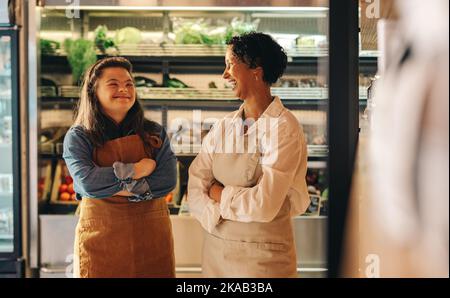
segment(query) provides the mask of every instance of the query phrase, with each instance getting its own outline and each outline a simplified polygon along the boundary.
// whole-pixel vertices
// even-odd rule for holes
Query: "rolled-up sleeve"
[[[188,192],[188,203],[190,212],[200,223],[206,231],[211,232],[220,221],[220,213],[219,204],[209,198],[208,192],[211,184],[214,179],[212,171],[212,156],[214,148],[214,134],[221,129],[213,128],[204,139],[203,141],[201,150],[192,163],[189,169]],[[220,125],[221,124],[217,124],[216,127]]]
[[[117,178],[112,167],[99,167],[92,161],[93,146],[84,132],[80,127],[71,127],[67,133],[64,139],[63,154],[63,158],[74,181],[74,188],[75,192],[83,197],[96,198],[107,198],[112,196],[118,192],[124,190],[125,184]]]
[[[221,195],[220,210],[221,216],[225,219],[242,222],[269,222],[273,220],[280,210],[290,190],[292,185],[303,154],[302,149],[300,136],[297,131],[281,127],[278,129],[279,135],[277,144],[269,146],[262,154],[262,175],[254,187],[249,187],[225,186]]]

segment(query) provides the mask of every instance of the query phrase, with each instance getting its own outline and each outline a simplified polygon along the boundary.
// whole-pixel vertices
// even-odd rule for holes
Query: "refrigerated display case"
[[[18,128],[19,124],[18,85],[18,65],[17,61],[18,49],[18,33],[16,27],[0,27],[0,277],[19,277],[23,275],[21,218],[20,205],[20,168],[19,159],[20,155],[19,146],[19,137]]]
[[[226,32],[228,28],[238,25],[271,34],[287,51],[289,59],[285,76],[271,88],[274,95],[279,95],[283,102],[296,116],[303,127],[308,143],[308,182],[313,201],[306,215],[294,219],[299,258],[299,271],[306,275],[325,276],[327,268],[326,253],[328,201],[328,160],[328,130],[327,125],[328,99],[328,10],[326,3],[320,7],[202,7],[150,7],[135,9],[131,6],[115,6],[97,5],[91,9],[86,5],[79,12],[79,18],[68,18],[65,3],[54,0],[37,9],[37,36],[41,37],[36,42],[38,55],[37,68],[38,152],[40,169],[36,178],[39,189],[35,194],[40,216],[41,250],[50,247],[42,240],[58,238],[57,231],[52,231],[48,222],[63,214],[73,218],[64,220],[74,225],[73,215],[78,205],[73,201],[63,202],[55,193],[55,179],[64,168],[61,160],[62,136],[58,134],[72,124],[73,109],[78,100],[78,72],[72,69],[63,40],[83,38],[94,43],[97,57],[119,55],[127,57],[133,64],[139,96],[147,117],[160,123],[167,129],[179,162],[179,187],[171,202],[172,223],[185,225],[194,218],[184,217],[186,210],[183,205],[187,182],[187,169],[199,150],[195,144],[193,128],[201,126],[200,138],[206,134],[213,118],[220,118],[239,107],[239,102],[221,77],[225,66],[224,57],[226,46],[220,32]],[[199,261],[196,257],[199,248],[187,247],[189,243],[184,240],[183,229],[174,227],[174,232],[181,231],[179,235],[174,235],[176,253],[183,261],[181,269],[198,273]],[[41,267],[41,273],[60,272],[69,258],[62,256],[47,263],[48,252],[41,251],[37,267]],[[362,67],[369,73],[376,68],[376,57],[365,54],[360,59]],[[192,140],[193,145],[180,146],[177,141],[184,138]],[[361,92],[360,107],[365,105],[365,92]],[[196,251],[189,260],[185,259],[186,251]],[[200,237],[191,243],[202,243]],[[99,31],[103,32],[103,38],[98,39]]]

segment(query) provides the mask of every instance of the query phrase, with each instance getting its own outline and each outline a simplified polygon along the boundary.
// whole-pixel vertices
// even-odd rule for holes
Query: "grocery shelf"
[[[148,44],[141,44],[139,45],[123,45],[119,46],[119,55],[125,57],[130,60],[133,65],[134,71],[141,72],[161,73],[164,68],[170,70],[170,73],[214,73],[221,74],[225,66],[224,57],[227,46],[221,45],[170,45]],[[288,57],[288,65],[286,70],[286,74],[311,73],[317,74],[317,66],[328,62],[328,49],[305,47],[297,47],[287,51]],[[41,66],[44,73],[50,73],[59,72],[70,73],[70,68],[66,57],[63,53],[56,55],[41,55]],[[377,62],[378,58],[374,55],[363,54],[360,58],[360,66],[363,72],[375,72],[377,67]],[[105,55],[98,53],[98,58],[107,57]]]
[[[196,157],[200,150],[200,146],[193,146],[195,147],[189,146],[183,147],[179,145],[172,145],[174,152],[181,152],[174,154],[180,159],[192,159]],[[326,158],[328,155],[328,145],[307,145],[308,151],[308,158],[312,160],[320,160]],[[39,157],[43,159],[62,159],[62,154],[40,153]]]
[[[237,100],[232,89],[217,89],[211,88],[207,89],[189,88],[182,88],[144,87],[137,87],[137,93],[139,98],[143,100],[152,99],[191,100]],[[273,95],[278,96],[283,99],[289,99],[294,100],[298,99],[307,100],[323,100],[328,98],[328,92],[327,88],[317,88],[313,87],[307,88],[296,87],[286,88],[273,87],[271,90]],[[80,91],[78,87],[74,86],[61,86],[59,89],[59,95],[64,98],[74,98],[78,97]]]
[[[205,89],[183,88],[167,88],[155,87],[151,88],[143,87],[137,87],[137,94],[144,106],[150,106],[185,107],[190,108],[195,107],[208,108],[206,107],[219,108],[237,108],[241,103],[234,95],[232,89]],[[280,97],[285,105],[289,107],[304,106],[319,106],[326,105],[328,98],[328,92],[327,88],[304,88],[292,87],[290,88],[272,88],[272,94]],[[58,91],[59,95],[41,97],[41,103],[43,108],[73,108],[74,104],[78,101],[79,88],[74,86],[60,86]],[[360,104],[364,105],[367,98],[367,89],[364,87],[360,87]]]
[[[230,111],[237,110],[242,103],[240,100],[217,100],[213,99],[207,100],[181,99],[162,99],[156,100],[152,99],[150,100],[146,100],[140,100],[141,105],[145,108],[159,109],[163,110],[169,108],[174,108],[182,110],[190,110],[195,109],[221,111]],[[43,97],[41,100],[41,109],[66,109],[73,110],[78,102],[78,98],[47,97]],[[320,107],[326,108],[327,100],[306,100],[282,100],[285,106],[290,109],[316,109]],[[364,101],[361,101],[361,105],[364,105]]]
[[[232,89],[200,89],[186,88],[182,89],[168,88],[137,88],[137,91],[140,98],[144,100],[149,99],[165,99],[170,98],[174,100],[179,99],[213,100],[237,100]],[[319,100],[327,99],[328,93],[326,88],[271,88],[272,94],[286,100],[306,99]]]
[[[227,45],[214,45],[192,44],[152,44],[147,44],[129,45],[123,44],[118,46],[118,55],[127,56],[167,57],[203,57],[207,56],[212,57],[224,57],[227,49]],[[286,50],[287,55],[292,58],[295,57],[320,57],[327,56],[328,52],[327,48],[308,47],[302,46],[297,46]]]
[[[175,88],[153,87],[137,87],[136,89],[139,98],[143,100],[148,99],[192,100],[237,100],[232,89],[218,89],[210,88],[206,89],[192,88]],[[278,96],[283,99],[298,100],[324,100],[328,99],[328,89],[325,87],[272,87],[271,90],[273,95]],[[80,90],[78,86],[60,86],[58,89],[59,96],[63,98],[78,98]],[[360,85],[359,89],[360,99],[367,99],[367,88]],[[47,97],[57,97],[58,95],[46,96]]]
[[[329,150],[327,145],[307,145],[308,155],[308,157],[315,158],[326,158],[328,155]]]
[[[226,51],[228,45],[220,44],[213,44],[209,45],[205,44],[181,44],[159,43],[141,43],[139,44],[122,44],[118,45],[115,55],[130,57],[142,57],[153,58],[170,57],[174,58],[179,57],[184,58],[197,57],[201,58],[216,57],[224,58]],[[286,53],[289,58],[307,57],[311,57],[315,58],[328,56],[328,49],[326,45],[322,47],[306,46],[296,45],[296,46],[286,49]],[[376,59],[379,54],[377,51],[360,51],[360,57],[366,59]],[[67,55],[66,54],[62,48],[56,55],[49,55],[49,57],[55,56],[64,57]],[[97,50],[97,54],[100,56],[105,55]]]
[[[307,164],[308,169],[325,169],[327,168],[327,164],[326,161],[322,160],[310,160],[311,158],[308,161],[308,166]]]
[[[295,216],[294,219],[316,220],[324,220],[328,219],[328,216],[320,215],[307,215],[303,214],[305,215]]]
[[[322,160],[327,158],[328,154],[328,146],[326,145],[307,145],[308,155],[308,159],[315,160]],[[182,152],[177,154],[176,153],[177,157],[185,158],[183,159],[195,158],[196,156],[199,152],[200,148],[199,146],[195,147],[197,150],[193,152],[189,152],[193,150],[188,150],[192,147],[190,146],[186,146],[188,147],[183,148],[179,145],[173,145],[172,148],[173,148],[175,152]],[[317,164],[317,166],[323,166],[323,164]]]

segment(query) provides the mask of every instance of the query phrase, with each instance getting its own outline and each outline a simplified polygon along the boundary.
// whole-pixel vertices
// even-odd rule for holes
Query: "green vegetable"
[[[235,35],[240,35],[251,31],[255,31],[259,22],[259,18],[252,22],[246,22],[242,21],[238,18],[235,18],[228,24],[224,22],[219,26],[211,26],[209,23],[202,19],[192,21],[180,18],[175,18],[174,23],[175,43],[180,44],[203,44],[207,45],[220,44],[224,44]]]
[[[210,41],[211,41],[211,44],[225,44],[226,38],[225,40],[227,30],[227,26],[223,25],[225,26],[220,26],[213,29],[208,32],[208,36]]]
[[[137,44],[141,42],[142,38],[140,30],[136,28],[132,27],[126,27],[117,31],[115,37],[114,42],[117,44]]]
[[[188,86],[181,81],[175,78],[174,79],[170,79],[165,83],[167,83],[167,87],[174,88],[185,88]]]
[[[208,27],[202,18],[194,22],[185,20],[180,18],[181,19],[176,19],[174,26],[175,42],[179,44],[212,44],[213,42],[207,33],[208,31]]]
[[[228,26],[227,31],[225,35],[225,41],[227,42],[234,36],[238,36],[252,31],[256,31],[259,22],[259,18],[250,23],[242,21],[237,18],[234,18],[231,22],[229,28]]]
[[[135,82],[135,86],[138,87],[158,87],[158,86],[157,82],[151,79],[145,77],[139,76],[137,76],[134,78]]]
[[[189,28],[183,28],[176,32],[175,42],[179,44],[202,44],[203,42],[204,36],[205,35],[200,32],[193,30]]]
[[[56,41],[45,39],[40,39],[40,46],[41,54],[46,55],[55,55],[60,48],[60,43]]]
[[[97,60],[94,44],[93,42],[82,38],[74,40],[70,39],[66,39],[64,42],[64,48],[67,54],[67,58],[70,65],[72,72],[72,76],[73,82],[76,86],[80,80],[82,75],[88,68],[90,66],[96,62]]]
[[[115,44],[112,38],[108,38],[107,35],[108,30],[106,26],[104,25],[100,25],[94,30],[95,36],[95,44],[100,51],[104,54],[105,54],[107,49],[110,48],[115,48]]]
[[[164,74],[163,79],[163,85],[164,87],[175,88],[188,88],[188,86],[177,78],[170,78],[168,74]]]

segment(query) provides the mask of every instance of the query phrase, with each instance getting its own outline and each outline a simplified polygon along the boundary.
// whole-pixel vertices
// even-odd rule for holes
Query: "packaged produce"
[[[235,35],[240,35],[244,33],[256,30],[259,23],[259,19],[257,19],[252,22],[245,22],[238,18],[234,18],[230,21],[224,20],[214,20],[215,24],[214,26],[211,19],[194,19],[196,20],[174,17],[172,20],[175,37],[175,43],[182,44],[193,44],[216,45],[223,45]]]
[[[180,18],[173,18],[172,22],[173,24],[173,30],[175,34],[175,43],[182,44],[211,44],[212,42],[208,37],[207,33],[208,31],[208,26],[205,19],[192,20]]]
[[[142,35],[140,30],[134,27],[124,27],[124,28],[117,30],[116,33],[114,40],[115,44],[119,45],[122,44],[133,45],[139,44],[142,40]]]
[[[231,20],[231,21],[228,27],[227,28],[225,38],[225,42],[229,41],[233,36],[240,35],[253,31],[256,31],[260,21],[259,19],[255,19],[254,21],[250,22],[245,22],[240,19],[236,17]]]

